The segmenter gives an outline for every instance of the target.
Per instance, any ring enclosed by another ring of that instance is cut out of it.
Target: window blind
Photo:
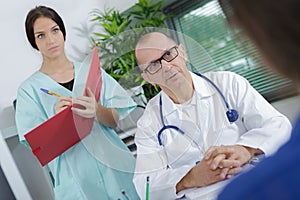
[[[240,75],[246,78],[255,89],[259,92],[270,102],[278,100],[296,94],[296,90],[291,81],[275,73],[263,63],[259,56],[257,51],[250,41],[245,38],[238,38],[239,35],[237,30],[233,31],[229,30],[224,16],[221,9],[216,0],[201,0],[195,6],[195,3],[189,8],[189,1],[178,1],[178,6],[174,2],[170,7],[165,9],[166,14],[173,14],[172,23],[176,31],[184,33],[200,44],[207,54],[208,55],[199,54],[194,46],[184,40],[179,42],[183,43],[186,49],[188,58],[193,64],[190,69],[202,73],[209,71],[218,71],[222,70],[235,72]]]

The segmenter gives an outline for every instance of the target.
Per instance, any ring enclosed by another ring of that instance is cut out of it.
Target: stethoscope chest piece
[[[238,112],[234,109],[231,109],[227,111],[226,114],[227,118],[231,124],[232,123],[234,122],[238,119],[239,115]]]

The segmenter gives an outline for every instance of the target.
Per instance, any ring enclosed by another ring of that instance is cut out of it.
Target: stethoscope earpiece
[[[237,111],[233,109],[231,109],[227,111],[226,114],[228,119],[230,123],[232,123],[236,121],[238,119],[239,115]]]

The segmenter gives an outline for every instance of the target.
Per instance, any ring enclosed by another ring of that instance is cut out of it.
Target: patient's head
[[[250,0],[218,0],[224,12],[231,27],[241,29],[250,37],[262,55],[267,64],[271,67],[295,81],[300,85],[300,28],[299,24],[300,18],[299,12],[300,2],[299,0],[260,0],[256,1]]]

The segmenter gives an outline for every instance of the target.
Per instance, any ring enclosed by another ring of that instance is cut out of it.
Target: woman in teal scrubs
[[[100,94],[100,98],[97,103],[94,95],[89,89],[86,96],[80,96],[76,97],[75,93],[85,81],[81,74],[86,71],[84,63],[79,63],[71,62],[66,56],[64,48],[66,33],[62,19],[53,9],[43,6],[38,6],[30,11],[27,16],[25,24],[27,37],[32,47],[40,52],[43,58],[42,64],[39,70],[34,73],[20,85],[18,92],[16,111],[16,121],[19,137],[21,142],[28,146],[24,136],[29,131],[34,128],[65,108],[72,103],[80,104],[86,109],[71,109],[76,113],[84,117],[95,117],[94,125],[90,134],[81,141],[50,162],[48,166],[54,178],[54,185],[55,199],[71,200],[86,199],[94,200],[99,199],[103,200],[110,199],[124,199],[125,196],[131,199],[138,199],[132,180],[135,163],[134,157],[113,129],[117,125],[117,121],[123,118],[134,109],[136,105],[123,88],[111,77],[102,69],[102,86]],[[52,96],[42,92],[39,88],[45,88],[61,95],[61,97]],[[64,134],[64,130],[61,130],[61,134]]]

